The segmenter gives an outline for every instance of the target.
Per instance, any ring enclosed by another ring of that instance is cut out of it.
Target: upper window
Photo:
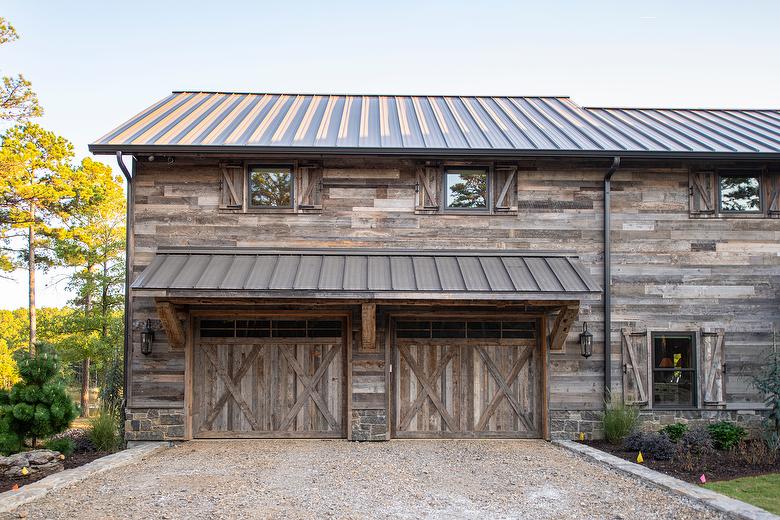
[[[722,172],[719,176],[719,210],[723,213],[759,213],[762,211],[761,204],[761,178],[760,174],[748,172]]]
[[[248,170],[248,185],[249,207],[256,208],[293,208],[293,169],[289,166],[251,166]]]
[[[485,168],[450,168],[445,171],[444,194],[447,209],[458,210],[480,210],[485,211],[489,210],[489,171]]]
[[[695,336],[691,333],[664,333],[653,333],[652,339],[653,383],[653,401],[655,407],[696,407],[696,384],[697,378],[695,352]]]

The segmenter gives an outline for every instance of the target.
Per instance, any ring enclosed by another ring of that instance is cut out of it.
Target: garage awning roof
[[[131,286],[136,290],[152,291],[159,296],[183,296],[325,298],[364,298],[387,299],[409,298],[417,296],[435,299],[468,299],[539,300],[576,299],[590,293],[597,293],[601,290],[575,255],[570,254],[509,251],[439,251],[353,250],[252,250],[232,249],[228,251],[182,249],[161,250]]]

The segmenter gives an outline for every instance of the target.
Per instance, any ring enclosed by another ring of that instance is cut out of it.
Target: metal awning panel
[[[230,296],[333,297],[395,298],[414,293],[449,299],[498,296],[502,299],[547,297],[569,299],[573,297],[600,292],[600,288],[576,256],[571,254],[506,251],[466,251],[322,250],[240,250],[213,251],[179,248],[160,251],[151,263],[132,284],[134,290],[164,291],[181,296],[187,293]]]

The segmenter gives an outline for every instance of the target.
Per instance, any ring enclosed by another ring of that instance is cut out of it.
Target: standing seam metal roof
[[[591,293],[599,291],[599,287],[574,256],[532,253],[453,251],[392,252],[356,250],[331,252],[309,251],[205,252],[186,250],[161,251],[131,286],[135,289],[166,289],[256,291],[401,292],[480,293]]]
[[[675,154],[698,153],[780,153],[780,110],[584,108],[565,97],[424,96],[230,93],[185,91],[174,93],[143,111],[90,145],[92,152],[109,153],[119,150],[229,147],[257,150],[293,149],[336,152],[347,150],[385,152],[433,150],[488,153],[501,151],[569,153],[662,153]]]

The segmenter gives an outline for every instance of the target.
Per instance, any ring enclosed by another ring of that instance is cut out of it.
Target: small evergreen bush
[[[59,358],[49,345],[37,345],[37,354],[22,353],[18,362],[18,369],[21,380],[15,384],[10,391],[0,390],[0,452],[7,455],[21,451],[28,438],[34,447],[37,439],[49,437],[65,430],[78,413],[76,407],[66,393],[64,384],[59,376],[60,370]]]
[[[62,438],[52,439],[46,442],[44,445],[45,448],[50,450],[59,452],[66,457],[71,455],[75,449],[75,443],[72,439],[65,437]]]
[[[635,429],[638,421],[639,412],[638,408],[634,406],[626,405],[622,402],[617,402],[613,401],[606,404],[605,411],[602,419],[606,440],[612,444],[619,445],[624,439],[628,435]]]
[[[118,423],[118,416],[112,409],[104,408],[98,415],[90,420],[91,429],[90,432],[90,439],[96,450],[112,452],[119,448],[120,442]]]
[[[671,424],[661,429],[659,433],[665,433],[669,438],[673,442],[678,442],[688,430],[688,426],[684,423],[677,423]]]
[[[695,455],[699,455],[713,451],[713,444],[709,432],[704,427],[697,427],[684,433],[677,443],[680,451],[685,450]]]
[[[745,437],[747,433],[745,429],[728,421],[721,421],[707,426],[708,431],[716,449],[726,451],[730,450],[734,447]]]

